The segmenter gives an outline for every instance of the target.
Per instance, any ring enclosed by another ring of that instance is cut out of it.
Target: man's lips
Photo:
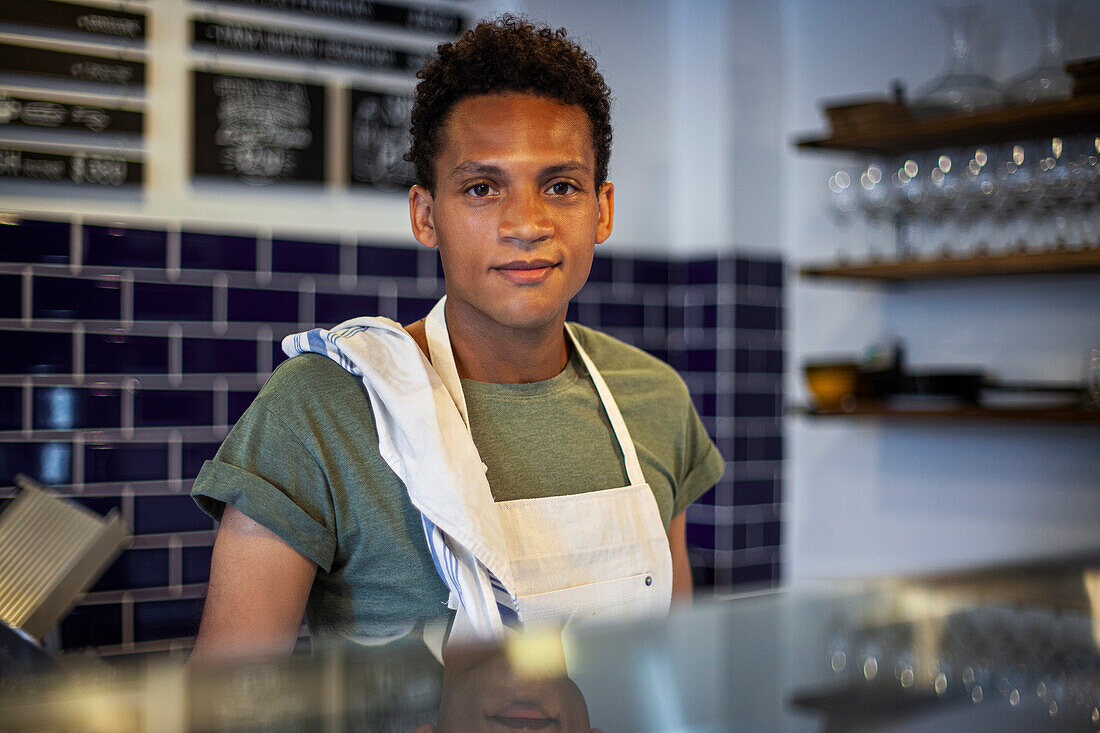
[[[510,729],[523,730],[542,730],[556,724],[557,720],[546,712],[541,706],[530,703],[513,703],[487,716],[489,720]]]
[[[559,263],[547,260],[540,259],[527,261],[518,260],[499,265],[492,268],[508,281],[517,284],[533,284],[541,282],[547,278],[552,271]]]

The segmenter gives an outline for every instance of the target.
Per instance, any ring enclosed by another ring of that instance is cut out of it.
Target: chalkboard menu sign
[[[275,57],[297,60],[403,72],[419,70],[425,57],[421,54],[381,45],[352,37],[342,37],[261,27],[234,21],[211,22],[202,20],[193,20],[193,43],[198,48],[209,48],[216,51]]]
[[[0,22],[4,22],[35,26],[89,34],[105,40],[112,39],[141,40],[145,38],[146,21],[143,14],[124,12],[103,7],[78,5],[50,0],[20,0],[0,3]]]
[[[140,184],[143,179],[143,163],[116,155],[81,150],[63,154],[33,150],[0,147],[0,179],[17,179],[68,183],[80,186],[114,188],[129,184]]]
[[[227,0],[231,3],[329,18],[360,21],[392,26],[418,31],[451,36],[456,35],[463,30],[464,22],[462,15],[442,8],[412,7],[368,0]]]
[[[88,131],[92,133],[124,133],[141,135],[143,128],[143,113],[114,109],[88,104],[68,103],[30,98],[26,96],[9,95],[0,90],[0,130],[15,128],[59,129]]]
[[[408,95],[398,95],[352,88],[349,92],[349,170],[351,183],[386,190],[406,189],[416,183],[413,165],[402,158],[409,148],[409,129],[413,98]]]
[[[262,185],[278,182],[323,182],[325,178],[325,92],[321,86],[279,79],[250,77],[195,71],[193,75],[194,102],[193,163],[195,175],[237,179],[251,184]]]
[[[116,86],[144,86],[145,63],[111,58],[0,43],[0,71],[5,71],[64,78],[71,80]]]

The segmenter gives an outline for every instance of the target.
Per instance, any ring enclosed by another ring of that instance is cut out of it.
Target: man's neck
[[[459,377],[481,382],[521,384],[546,380],[558,375],[566,366],[569,354],[563,316],[539,329],[512,329],[495,324],[487,327],[483,323],[476,328],[468,328],[460,321],[448,320],[448,331]],[[424,323],[423,319],[405,327],[427,356],[428,352]]]

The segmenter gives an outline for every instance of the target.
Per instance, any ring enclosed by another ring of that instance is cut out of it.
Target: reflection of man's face
[[[590,727],[587,707],[583,696],[574,682],[566,677],[525,678],[516,674],[504,654],[497,652],[484,652],[465,657],[448,656],[444,671],[442,696],[436,729],[440,733],[515,733],[519,731],[538,731],[550,733],[600,733]],[[425,733],[433,729],[426,726],[416,733]]]

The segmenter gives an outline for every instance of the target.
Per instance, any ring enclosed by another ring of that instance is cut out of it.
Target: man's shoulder
[[[288,359],[277,366],[258,394],[257,399],[270,409],[280,412],[290,409],[296,412],[304,405],[348,405],[350,399],[367,399],[361,380],[327,357],[319,354],[305,353]]]
[[[594,363],[606,379],[629,377],[643,379],[665,385],[669,388],[686,391],[683,380],[677,371],[663,360],[639,348],[603,332],[577,323],[570,323],[578,339]]]

